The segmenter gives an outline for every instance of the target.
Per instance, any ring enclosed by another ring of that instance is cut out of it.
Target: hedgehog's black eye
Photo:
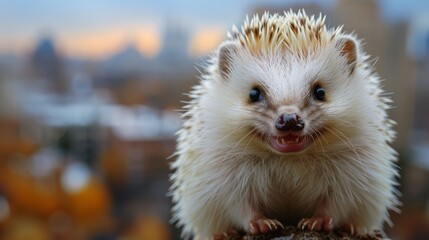
[[[261,90],[257,87],[255,87],[251,89],[249,93],[249,98],[251,102],[256,102],[261,101],[263,97],[262,96]]]
[[[325,101],[325,91],[320,85],[316,85],[314,88],[313,94],[315,99],[321,101]]]

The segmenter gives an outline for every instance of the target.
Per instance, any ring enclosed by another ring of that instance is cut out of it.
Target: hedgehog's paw
[[[327,231],[331,231],[333,228],[333,221],[332,217],[314,217],[310,218],[303,218],[298,224],[298,228],[303,230],[306,229],[312,231],[320,231],[322,230]]]
[[[257,218],[250,221],[250,234],[255,235],[261,234],[265,234],[270,232],[274,232],[281,229],[285,229],[282,223],[277,220],[273,219],[261,218]]]
[[[223,233],[221,234],[214,234],[212,238],[210,239],[215,240],[224,240],[228,239],[228,235],[227,233]]]
[[[212,240],[225,240],[233,238],[235,236],[239,236],[240,233],[234,228],[232,228],[226,232],[219,234],[217,234],[213,235]]]

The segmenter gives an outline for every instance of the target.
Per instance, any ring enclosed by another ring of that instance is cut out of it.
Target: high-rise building
[[[47,88],[56,92],[63,92],[67,90],[67,85],[64,73],[64,65],[63,60],[61,56],[58,52],[56,48],[52,39],[48,37],[44,37],[37,44],[31,56],[31,67],[34,75],[37,79],[41,83],[43,87]]]

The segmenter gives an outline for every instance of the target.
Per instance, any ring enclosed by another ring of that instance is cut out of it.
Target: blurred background
[[[197,82],[198,68],[222,40],[233,23],[240,26],[246,14],[262,13],[267,10],[271,13],[303,8],[309,14],[327,14],[327,26],[345,25],[346,31],[355,33],[365,41],[364,49],[377,59],[375,66],[396,106],[389,114],[397,123],[398,138],[394,144],[400,155],[402,200],[404,204],[401,215],[391,213],[395,227],[386,229],[392,239],[429,239],[429,93],[429,1],[372,0],[276,1],[241,0],[193,1],[189,0],[125,1],[102,0],[48,1],[5,0],[0,2],[0,239],[92,239],[97,240],[120,239],[178,239],[179,231],[169,223],[171,202],[167,195],[170,156],[176,147],[174,133],[181,125],[178,112],[191,86]]]

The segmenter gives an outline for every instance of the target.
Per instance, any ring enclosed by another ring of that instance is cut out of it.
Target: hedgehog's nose
[[[283,113],[278,116],[278,117],[276,121],[276,128],[281,131],[299,131],[303,129],[305,125],[303,120],[302,120],[300,116],[294,113],[290,114]]]

